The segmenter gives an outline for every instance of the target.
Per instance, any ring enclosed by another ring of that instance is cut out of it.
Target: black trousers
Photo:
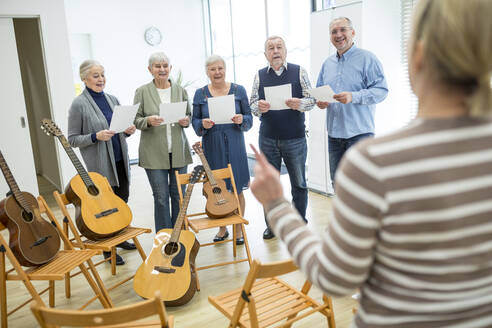
[[[113,192],[127,203],[129,198],[129,180],[127,176],[125,164],[123,160],[116,162],[117,174],[118,176],[119,186],[112,186]]]

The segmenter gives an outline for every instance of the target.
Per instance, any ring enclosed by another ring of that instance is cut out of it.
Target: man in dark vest
[[[307,153],[307,146],[305,132],[305,111],[311,110],[315,104],[315,99],[311,98],[307,92],[311,87],[306,70],[298,65],[286,62],[287,51],[284,40],[278,36],[270,36],[265,43],[265,55],[270,65],[258,71],[255,77],[250,102],[252,113],[260,118],[261,122],[259,136],[259,147],[271,164],[280,171],[282,158],[287,169],[291,184],[292,202],[306,223],[306,211],[308,199],[308,193],[305,175],[305,165]],[[278,86],[291,83],[292,97],[285,102],[285,109],[279,110],[270,110],[270,105],[265,99],[264,87]],[[263,234],[263,239],[272,239],[274,235],[265,219],[267,227]]]

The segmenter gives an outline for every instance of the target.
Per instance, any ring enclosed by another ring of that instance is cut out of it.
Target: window
[[[269,35],[278,35],[284,38],[288,50],[287,61],[302,65],[309,73],[310,67],[310,26],[311,0],[204,0],[205,13],[209,18],[204,20],[209,22],[210,48],[208,52],[220,55],[226,60],[227,70],[227,80],[244,86],[249,97],[256,72],[267,64],[264,54],[264,42]],[[245,134],[246,144],[250,143],[257,146],[260,121],[254,116],[253,128]]]
[[[408,46],[407,46],[411,31],[411,23],[413,10],[415,5],[418,0],[401,0],[401,65],[404,72],[402,72],[402,95],[406,98],[401,103],[406,104],[408,116],[406,117],[405,124],[411,121],[417,115],[418,107],[418,101],[411,89],[408,73]]]

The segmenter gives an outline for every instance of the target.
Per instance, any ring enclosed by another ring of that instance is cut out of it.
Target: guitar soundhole
[[[178,243],[174,242],[171,242],[167,244],[166,245],[164,248],[164,253],[169,256],[175,254],[178,250],[179,246]]]
[[[22,210],[22,215],[23,219],[27,222],[32,222],[33,218],[33,214],[29,212],[23,211]]]
[[[214,187],[212,190],[214,194],[220,194],[221,192],[221,188],[217,187]]]
[[[99,194],[99,190],[98,189],[95,185],[92,185],[88,187],[88,191],[91,195],[96,196]]]

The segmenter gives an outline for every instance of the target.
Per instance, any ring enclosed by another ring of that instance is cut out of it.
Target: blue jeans
[[[305,217],[308,200],[308,193],[305,174],[305,166],[307,154],[307,146],[305,137],[292,139],[273,139],[265,137],[260,134],[259,139],[259,147],[266,157],[270,164],[280,171],[282,159],[283,159],[289,175],[291,186],[292,199],[294,206],[300,214],[303,219],[307,221]]]
[[[181,174],[186,173],[187,166],[181,168],[159,169],[145,169],[147,175],[152,189],[154,200],[154,216],[156,233],[160,230],[165,228],[170,229],[174,228],[175,222],[180,210],[179,197],[175,172],[177,171]],[[170,209],[170,200],[171,202],[171,212]]]
[[[349,138],[335,138],[328,136],[328,146],[329,156],[330,176],[334,187],[335,180],[335,174],[338,167],[340,161],[347,150],[352,146],[362,139],[374,136],[374,133],[365,133]]]

